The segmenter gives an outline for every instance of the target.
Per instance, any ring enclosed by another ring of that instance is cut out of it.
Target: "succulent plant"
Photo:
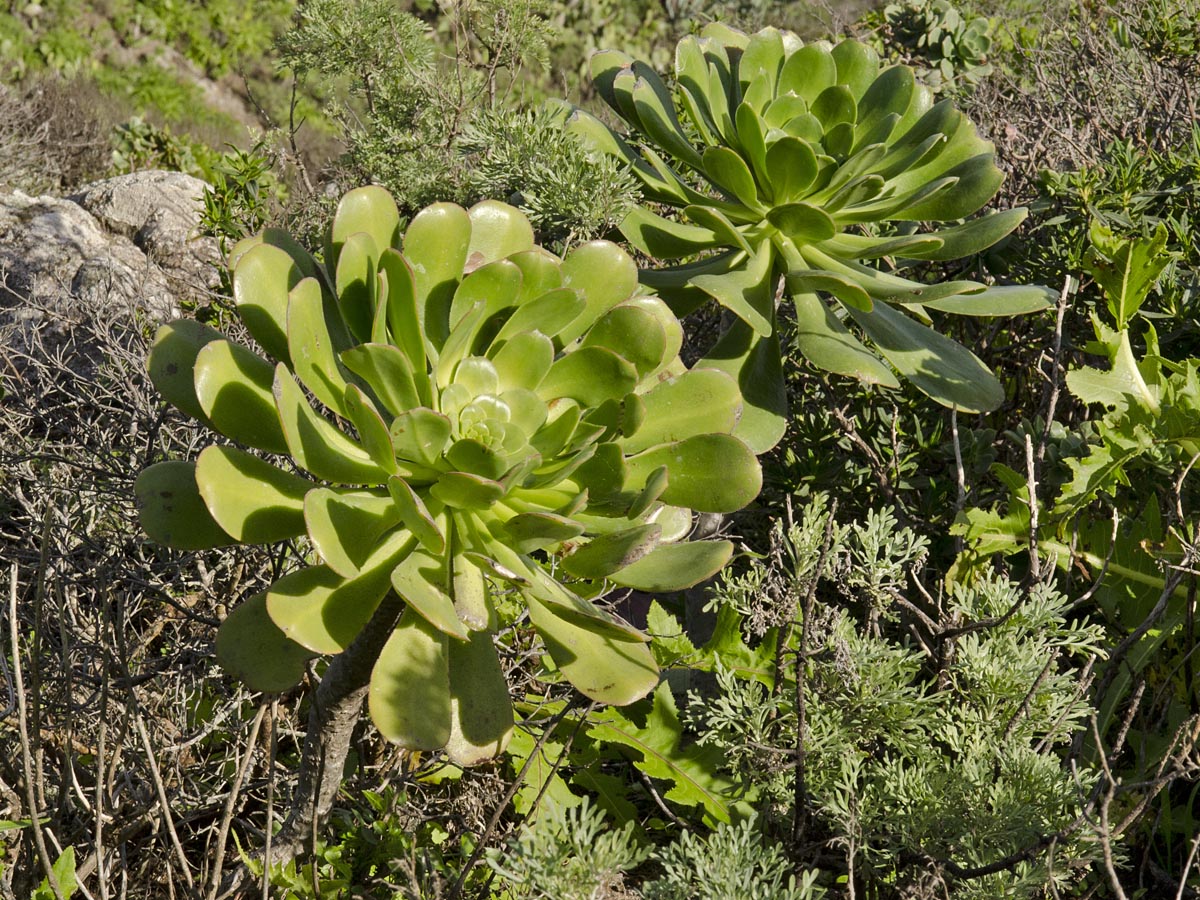
[[[949,0],[906,0],[886,6],[883,15],[893,40],[910,58],[927,66],[920,74],[936,89],[959,78],[975,83],[993,71],[987,59],[992,47],[991,22],[984,16],[965,17]]]
[[[626,162],[641,183],[645,200],[682,210],[686,223],[639,206],[622,222],[621,231],[634,246],[657,260],[688,260],[681,265],[643,271],[641,277],[681,314],[712,298],[737,316],[703,362],[738,376],[748,405],[737,430],[759,453],[774,444],[785,430],[786,401],[775,321],[778,278],[797,309],[796,349],[818,367],[894,388],[894,369],[939,403],[975,412],[995,408],[1004,397],[1000,384],[975,354],[931,328],[931,311],[991,317],[1044,309],[1051,295],[1043,288],[995,287],[964,280],[929,285],[870,264],[885,259],[946,261],[977,253],[1011,232],[1027,213],[1014,209],[917,233],[917,222],[947,223],[973,215],[993,196],[1003,179],[993,160],[993,148],[949,101],[936,102],[905,65],[882,68],[876,53],[858,41],[804,43],[792,33],[767,28],[750,37],[719,24],[677,44],[674,91],[649,66],[618,51],[601,51],[590,62],[598,92],[629,126],[636,146],[589,114],[575,109],[568,125],[602,151]],[[853,329],[871,341],[869,350]]]
[[[659,675],[643,634],[589,600],[613,585],[656,591],[688,587],[720,570],[733,552],[729,541],[686,542],[693,511],[728,512],[756,497],[762,476],[754,453],[732,433],[742,410],[736,380],[713,368],[686,369],[679,358],[683,330],[667,305],[638,285],[636,265],[624,251],[604,240],[583,244],[561,259],[534,245],[532,228],[519,211],[500,203],[430,205],[402,231],[395,203],[386,190],[370,187],[349,192],[339,205],[320,264],[284,232],[268,229],[231,252],[234,301],[245,327],[273,362],[195,321],[181,320],[160,329],[149,358],[150,377],[167,400],[237,444],[282,458],[279,464],[225,442],[206,447],[195,461],[165,461],[145,469],[136,482],[142,524],[152,539],[186,550],[308,537],[313,561],[236,607],[218,630],[217,659],[254,688],[278,692],[299,681],[308,659],[345,650],[391,590],[407,604],[372,673],[368,709],[383,736],[410,749],[444,748],[465,765],[500,752],[513,726],[513,712],[492,636],[501,625],[496,592],[518,596],[560,674],[594,701],[629,704],[655,687]]]

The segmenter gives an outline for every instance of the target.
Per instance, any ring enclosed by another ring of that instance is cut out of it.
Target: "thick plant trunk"
[[[341,784],[344,767],[355,728],[361,719],[363,703],[367,695],[371,672],[404,607],[404,601],[390,590],[368,624],[348,647],[332,661],[313,696],[296,788],[290,802],[282,828],[271,840],[269,851],[262,860],[271,866],[286,863],[297,856],[311,843],[314,826],[319,827],[328,817]]]

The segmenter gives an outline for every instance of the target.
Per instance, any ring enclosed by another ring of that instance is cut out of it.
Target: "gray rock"
[[[87,185],[68,198],[93,215],[106,231],[132,238],[144,227],[153,214],[163,214],[186,233],[195,230],[202,207],[202,200],[205,182],[184,173],[164,171],[144,171],[116,177]]]
[[[219,280],[216,267],[220,259],[215,239],[198,237],[197,228],[202,211],[205,182],[184,173],[148,170],[89,184],[70,198],[94,216],[108,232],[128,236],[165,274],[175,289],[189,296],[215,288]]]
[[[0,322],[52,330],[69,326],[73,311],[85,309],[91,314],[134,308],[154,322],[178,316],[180,301],[202,301],[219,282],[217,242],[197,235],[204,183],[185,174],[168,172],[142,172],[93,183],[69,198],[31,197],[19,191],[0,195]]]

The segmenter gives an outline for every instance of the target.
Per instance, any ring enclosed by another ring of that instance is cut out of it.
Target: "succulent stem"
[[[367,625],[345,651],[334,657],[313,696],[296,788],[283,827],[272,839],[269,860],[264,861],[272,867],[286,863],[299,854],[310,838],[315,823],[323,823],[329,814],[342,781],[342,775],[354,730],[362,721],[362,707],[367,695],[372,669],[406,604],[394,591],[389,591]]]

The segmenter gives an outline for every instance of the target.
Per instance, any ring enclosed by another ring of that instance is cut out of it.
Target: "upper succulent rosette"
[[[383,735],[409,748],[446,750],[464,764],[494,755],[505,745],[513,723],[508,691],[491,636],[500,625],[493,595],[497,585],[520,595],[557,668],[584,694],[603,703],[628,704],[653,689],[659,674],[641,632],[587,600],[613,585],[660,591],[690,586],[721,569],[733,551],[729,541],[686,542],[694,511],[729,512],[757,496],[762,476],[754,453],[733,432],[743,403],[735,379],[712,368],[686,369],[679,359],[683,331],[670,308],[638,285],[636,267],[620,247],[601,241],[584,244],[561,259],[535,245],[529,222],[510,206],[487,201],[469,210],[443,203],[422,210],[404,232],[390,194],[372,186],[345,195],[334,219],[321,265],[284,233],[270,229],[233,250],[236,312],[272,362],[196,321],[181,320],[160,329],[149,362],[150,377],[166,399],[238,444],[283,458],[282,466],[226,443],[206,447],[195,462],[167,461],[147,468],[136,481],[143,525],[152,538],[185,550],[308,536],[315,558],[234,610],[218,632],[218,659],[256,688],[280,691],[300,679],[306,659],[345,650],[392,589],[408,604],[374,668],[368,706]]]
[[[878,260],[951,260],[980,252],[1011,232],[1027,214],[1020,208],[955,224],[938,224],[918,234],[917,222],[954,223],[975,213],[994,195],[1002,181],[991,146],[950,100],[938,102],[907,66],[882,67],[874,50],[857,41],[803,43],[796,35],[769,27],[751,36],[715,24],[677,44],[673,88],[644,63],[616,50],[596,53],[590,64],[598,92],[631,129],[627,139],[582,110],[575,110],[568,126],[598,149],[629,164],[649,201],[681,210],[686,223],[640,207],[620,227],[631,243],[656,260],[693,259],[681,266],[643,271],[642,279],[681,313],[713,298],[739,317],[704,361],[738,376],[749,405],[737,432],[761,453],[782,436],[786,406],[774,309],[780,275],[797,311],[796,348],[816,366],[894,388],[894,369],[939,403],[973,411],[992,409],[1004,399],[1000,383],[973,353],[931,328],[930,311],[993,317],[1044,309],[1052,295],[1041,287],[991,287],[965,279],[930,285],[875,266]],[[869,340],[870,348],[858,339],[850,324]]]

